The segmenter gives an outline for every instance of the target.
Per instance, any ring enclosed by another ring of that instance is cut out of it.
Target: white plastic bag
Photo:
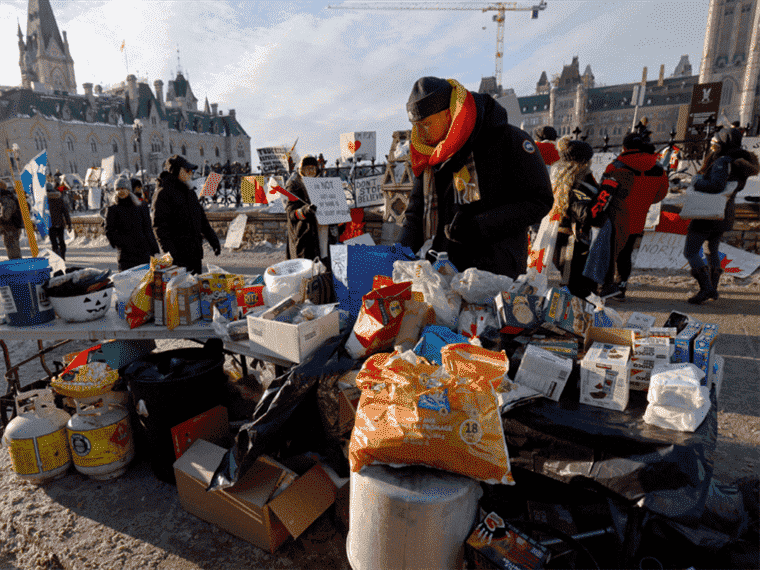
[[[480,305],[490,303],[496,295],[502,291],[508,291],[514,282],[512,278],[471,267],[460,273],[458,273],[451,279],[451,288],[462,296],[465,302]]]
[[[705,372],[692,363],[683,363],[656,367],[651,375],[649,389],[647,395],[648,404],[643,417],[645,422],[662,428],[690,432],[694,432],[704,420],[711,407],[709,396],[709,388],[700,384]]]
[[[128,302],[131,295],[134,290],[139,284],[150,268],[149,264],[145,264],[117,273],[113,274],[110,278],[114,285],[114,293],[117,303],[121,302],[125,303]]]
[[[303,302],[304,280],[313,276],[313,261],[306,259],[291,259],[273,265],[267,268],[264,274],[265,287],[263,293],[265,304],[270,307],[276,305],[279,301],[294,295],[296,302]]]
[[[687,432],[694,432],[701,425],[710,409],[710,402],[708,401],[705,405],[695,410],[691,411],[676,407],[672,407],[655,404],[649,404],[646,409],[643,418],[645,423],[657,426],[666,429],[670,429]]]
[[[422,293],[425,302],[432,306],[436,314],[436,324],[456,330],[462,300],[461,296],[448,285],[443,275],[434,270],[430,262],[426,260],[406,261],[398,260],[393,263],[393,273],[392,278],[395,283],[406,281],[412,281],[412,291]]]

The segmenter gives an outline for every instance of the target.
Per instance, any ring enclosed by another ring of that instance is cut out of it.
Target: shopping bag
[[[582,274],[600,285],[605,282],[606,276],[612,260],[612,250],[613,226],[612,222],[609,218],[596,234],[591,243],[586,263]]]
[[[693,187],[687,189],[683,206],[678,215],[683,219],[695,219],[718,220],[724,219],[726,206],[728,199],[737,186],[737,182],[734,181],[727,183],[726,188],[723,192],[716,194],[712,194],[695,191]]]
[[[366,245],[352,245],[338,244],[330,246],[331,266],[336,298],[339,310],[348,312],[352,321],[358,316],[362,303],[362,297],[373,289],[373,277],[378,275],[393,276],[393,263],[397,260],[412,260],[416,259],[412,250],[399,244],[370,246]]]

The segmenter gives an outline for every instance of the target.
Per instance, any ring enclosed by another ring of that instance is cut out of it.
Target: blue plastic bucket
[[[47,282],[50,277],[51,269],[47,258],[23,258],[0,262],[0,307],[5,314],[9,325],[14,326],[27,326],[45,323],[55,319],[55,312],[43,289],[43,285]]]

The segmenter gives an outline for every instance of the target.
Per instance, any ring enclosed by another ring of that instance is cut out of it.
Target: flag
[[[274,194],[279,193],[286,197],[290,201],[299,201],[300,199],[280,186],[274,177],[270,177],[268,184],[269,190],[269,194]]]
[[[21,180],[32,207],[30,214],[33,222],[40,234],[43,238],[47,236],[50,225],[50,216],[47,202],[46,181],[45,172],[47,168],[47,156],[46,151],[42,151],[26,165],[21,175]]]
[[[266,193],[264,189],[264,176],[248,176],[241,179],[241,201],[245,203],[268,204]]]
[[[210,197],[213,196],[221,180],[222,176],[221,174],[214,172],[210,172],[206,180],[201,191],[201,196],[206,196]]]
[[[123,40],[121,45],[120,50],[121,51],[123,52],[125,48],[125,40]]]

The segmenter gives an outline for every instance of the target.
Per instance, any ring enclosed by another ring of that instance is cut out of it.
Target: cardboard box
[[[198,282],[184,287],[176,288],[178,314],[179,318],[179,325],[189,325],[201,319],[200,302],[200,288]]]
[[[621,328],[595,327],[590,327],[587,331],[584,340],[584,352],[588,350],[594,342],[597,342],[627,346],[633,349],[634,343],[636,339],[636,333],[633,329]]]
[[[702,328],[702,323],[690,323],[678,333],[675,339],[675,349],[672,359],[674,363],[688,363],[693,361],[694,340]]]
[[[541,392],[545,396],[554,401],[558,401],[572,371],[574,361],[533,345],[529,344],[526,349],[515,377],[515,382]]]
[[[707,378],[710,368],[710,363],[713,353],[715,341],[718,335],[718,330],[719,326],[716,324],[709,323],[704,325],[699,335],[695,338],[694,342],[693,357],[692,362],[705,372],[704,385],[707,385]]]
[[[648,356],[631,356],[630,389],[638,391],[648,391],[652,371],[656,365],[668,363],[670,361]]]
[[[236,291],[238,308],[242,313],[244,315],[252,308],[264,305],[263,294],[264,284],[241,286]]]
[[[242,282],[242,277],[234,274],[220,273],[206,273],[199,276],[200,288],[201,319],[208,322],[213,321],[213,307],[216,306],[222,316],[229,321],[237,320],[238,316],[237,299],[237,288]]]
[[[633,312],[630,316],[625,324],[625,328],[632,328],[642,330],[647,330],[654,325],[656,320],[654,316],[648,315],[641,313],[637,312]]]
[[[514,294],[507,292],[501,292],[494,298],[501,332],[508,334],[516,334],[525,329],[533,328],[543,323],[544,311],[543,307],[544,297],[533,295]]]
[[[278,489],[288,479],[286,467],[269,458],[258,460],[232,488],[216,491],[206,491],[214,472],[220,463],[227,450],[199,438],[173,465],[180,502],[185,510],[269,552],[275,552],[280,545],[291,536],[296,538],[324,512],[331,506],[338,496],[346,491],[347,485],[339,489],[319,463],[304,458],[299,468],[293,469],[299,476],[277,494]]]
[[[629,395],[631,364],[630,357],[632,347],[601,342],[594,342],[589,349],[581,362],[580,402],[586,404],[622,411],[627,407]]]
[[[584,300],[569,294],[563,292],[557,288],[552,288],[547,296],[548,300],[545,306],[545,311],[544,318],[545,322],[555,325],[564,330],[579,336],[584,336],[593,322],[593,305]]]
[[[480,529],[476,527],[466,542],[466,555],[470,563],[467,568],[495,570],[530,570],[544,568],[550,554],[548,549],[517,529],[494,513],[490,513],[480,525],[486,525],[489,521],[488,517],[498,516],[497,524],[493,525],[493,537],[490,541],[481,537],[479,533]]]
[[[154,324],[160,326],[165,326],[166,322],[165,317],[165,299],[166,287],[171,278],[187,272],[185,268],[174,265],[167,268],[158,268],[154,270],[153,289]]]
[[[339,390],[339,417],[338,426],[341,434],[349,433],[353,429],[356,413],[361,395],[361,390],[356,384],[356,377],[360,371],[352,370],[343,375],[337,382],[337,386]]]
[[[297,363],[303,362],[326,340],[339,334],[339,316],[337,311],[333,311],[317,319],[294,324],[274,321],[252,316],[247,316],[249,341],[255,345],[255,350],[266,356],[271,356]]]
[[[224,447],[228,447],[230,435],[230,429],[227,410],[224,406],[219,405],[211,409],[174,426],[171,430],[172,439],[176,458],[180,458],[196,440],[201,439]]]
[[[551,352],[560,356],[574,360],[577,358],[579,350],[578,349],[578,341],[568,340],[546,339],[534,339],[530,340],[529,344]]]

